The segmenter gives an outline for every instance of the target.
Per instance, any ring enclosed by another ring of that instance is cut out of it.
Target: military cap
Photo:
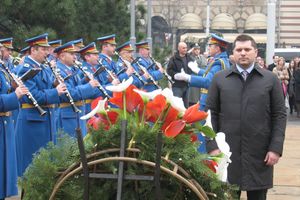
[[[117,51],[119,52],[123,50],[128,51],[134,51],[134,49],[133,49],[131,44],[129,40],[128,42],[126,42],[120,46],[116,48],[116,52]]]
[[[79,39],[71,41],[74,43],[75,47],[76,46],[81,48],[84,47],[83,40],[82,38]]]
[[[54,49],[54,53],[59,53],[66,52],[73,53],[77,53],[77,52],[75,48],[74,43],[75,42],[72,41],[68,42]]]
[[[116,35],[114,34],[110,35],[97,38],[97,42],[98,41],[102,44],[106,43],[116,45],[116,43],[115,39]]]
[[[195,49],[200,49],[200,47],[198,43],[195,43],[192,47]]]
[[[13,39],[14,38],[3,38],[5,39],[0,39],[0,43],[1,43],[3,47],[5,47],[9,49],[14,49],[12,45]]]
[[[44,34],[36,36],[32,38],[30,38],[24,41],[30,45],[28,46],[32,46],[31,47],[36,45],[39,46],[50,47],[50,45],[48,43],[48,33],[44,33]]]
[[[229,43],[228,41],[227,41],[223,38],[215,34],[211,34],[211,36],[208,44],[210,45],[213,44],[220,45],[218,46],[224,47],[226,48]]]
[[[99,52],[96,47],[96,46],[95,42],[93,42],[89,44],[81,49],[80,49],[79,53],[82,55],[87,54],[98,54]]]
[[[48,42],[50,46],[54,48],[58,47],[62,45],[62,40],[52,40],[54,41],[50,41]]]
[[[138,43],[135,44],[137,45],[135,45],[137,49],[143,48],[146,49],[150,49],[150,47],[148,41],[142,41]]]
[[[30,46],[28,46],[24,47],[23,49],[21,49],[19,53],[23,55],[27,53],[26,52],[30,49]]]

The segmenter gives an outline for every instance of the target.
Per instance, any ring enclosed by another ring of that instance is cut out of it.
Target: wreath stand
[[[215,194],[205,192],[201,186],[181,167],[172,161],[165,158],[161,157],[162,139],[162,132],[159,132],[157,139],[156,158],[155,163],[145,160],[141,160],[134,157],[125,157],[125,153],[131,153],[135,154],[140,152],[140,150],[136,148],[126,148],[126,133],[127,121],[122,119],[121,124],[121,129],[120,148],[113,148],[100,151],[87,155],[85,153],[82,136],[80,128],[76,128],[77,137],[81,160],[80,162],[74,163],[67,168],[60,176],[54,186],[49,200],[54,200],[56,194],[65,181],[74,176],[83,174],[84,180],[84,191],[83,200],[89,200],[89,179],[113,179],[117,180],[117,200],[121,200],[122,196],[123,180],[142,181],[154,181],[155,191],[155,199],[159,200],[163,200],[160,184],[160,177],[161,173],[171,176],[176,179],[188,188],[201,200],[207,200],[209,195],[215,196]],[[140,164],[143,166],[154,169],[154,175],[126,175],[124,172],[124,163],[133,163]],[[90,172],[89,168],[108,162],[118,162],[118,174],[98,173]],[[115,157],[115,156],[103,158],[98,157],[105,154],[119,153],[119,156]],[[161,161],[168,163],[172,168],[159,165]]]

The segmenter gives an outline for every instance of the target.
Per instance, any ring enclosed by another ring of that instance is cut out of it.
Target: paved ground
[[[268,191],[268,200],[300,200],[300,118],[296,118],[294,113],[294,116],[289,116],[287,129],[286,134],[286,138],[284,146],[284,152],[283,156],[280,161],[275,167],[274,180],[274,188]],[[20,200],[19,196],[6,199],[9,200]],[[242,200],[246,200],[244,192],[242,195]]]

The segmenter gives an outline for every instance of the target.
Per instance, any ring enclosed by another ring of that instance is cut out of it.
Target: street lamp
[[[273,58],[274,53],[275,43],[275,35],[276,9],[276,0],[268,0],[267,11],[267,22],[268,20],[267,27],[267,43],[266,47],[267,53],[266,58],[267,64],[271,64],[273,61],[272,56]]]
[[[150,49],[150,53],[152,53],[152,38],[151,34],[152,30],[152,26],[150,25],[152,25],[151,21],[152,15],[152,0],[148,0],[147,3],[147,39]]]
[[[136,53],[135,42],[136,44],[135,29],[135,0],[130,0],[130,14],[131,24],[130,22],[131,26],[130,32],[131,34],[130,40],[133,50],[134,48],[134,54]]]

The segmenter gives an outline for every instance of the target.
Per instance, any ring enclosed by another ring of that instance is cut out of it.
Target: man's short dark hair
[[[240,34],[242,35],[237,36],[233,43],[233,49],[235,48],[237,40],[239,42],[251,41],[251,45],[255,48],[253,49],[257,49],[257,45],[254,39],[250,36],[245,34]]]

